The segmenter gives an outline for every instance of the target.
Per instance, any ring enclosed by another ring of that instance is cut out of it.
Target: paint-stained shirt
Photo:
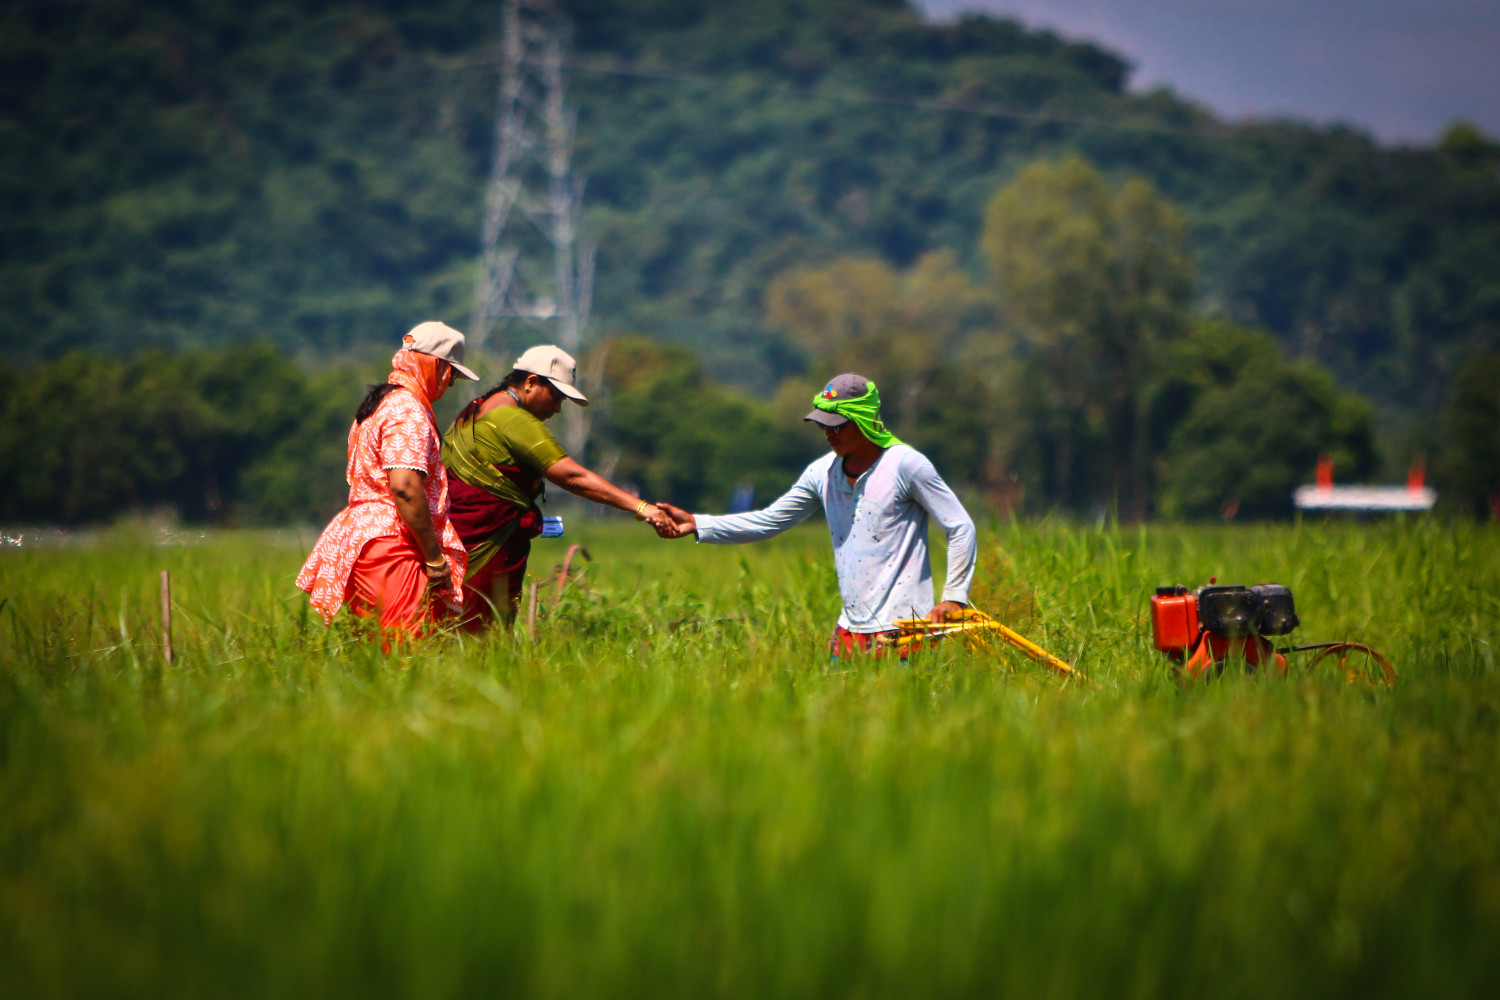
[[[839,458],[831,452],[810,464],[789,491],[761,511],[730,515],[695,514],[698,542],[712,544],[741,543],[771,537],[806,519],[821,505],[828,521],[843,605],[838,624],[852,632],[892,631],[897,620],[927,616],[935,604],[927,534],[930,517],[943,529],[947,539],[947,577],[940,599],[967,604],[976,558],[975,525],[954,493],[923,454],[902,443],[885,450],[877,462],[850,486]]]

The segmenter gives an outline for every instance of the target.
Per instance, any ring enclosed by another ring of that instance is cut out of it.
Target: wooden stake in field
[[[572,562],[575,554],[581,553],[584,558],[591,561],[592,557],[582,545],[575,543],[570,546],[556,576],[556,597],[561,598],[571,572]]]
[[[527,620],[527,633],[529,642],[534,644],[536,637],[536,625],[538,609],[539,583],[531,582],[529,589]]]
[[[164,658],[167,665],[171,666],[173,662],[173,655],[171,633],[171,606],[170,573],[166,570],[162,570],[160,576],[160,590],[162,643]]]

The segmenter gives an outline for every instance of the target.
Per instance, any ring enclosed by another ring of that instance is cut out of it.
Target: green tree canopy
[[[993,297],[973,282],[949,252],[937,251],[920,257],[910,268],[899,271],[875,258],[844,258],[819,267],[795,267],[775,277],[766,290],[766,313],[771,325],[782,330],[814,360],[819,371],[857,371],[875,380],[882,390],[883,409],[889,422],[907,434],[916,434],[929,387],[940,372],[959,366],[966,345],[977,336],[998,337]]]
[[[609,468],[615,481],[635,484],[647,498],[665,500],[690,509],[724,509],[737,488],[746,484],[764,501],[788,488],[805,463],[823,447],[822,437],[801,424],[775,419],[769,403],[739,394],[707,380],[696,357],[680,347],[667,347],[646,339],[621,337],[606,342],[599,349],[607,352],[604,368],[605,402],[596,426],[602,466]]]
[[[1453,508],[1472,512],[1479,516],[1500,517],[1500,351],[1475,356],[1461,368],[1456,379],[1448,408],[1444,454],[1445,485],[1453,491]]]
[[[1039,406],[1058,411],[1054,423],[1059,459],[1056,475],[1063,492],[1075,495],[1071,456],[1092,437],[1110,453],[1109,494],[1132,516],[1144,515],[1150,492],[1145,420],[1150,385],[1165,351],[1186,326],[1193,272],[1184,225],[1176,209],[1145,181],[1135,177],[1115,186],[1082,158],[1070,157],[1056,163],[1036,162],[993,197],[986,210],[981,242],[1007,311],[1028,341]]]
[[[1271,336],[1216,320],[1200,324],[1168,352],[1157,387],[1153,423],[1158,431],[1170,427],[1158,459],[1159,511],[1170,518],[1204,518],[1218,515],[1263,518],[1290,515],[1294,488],[1311,480],[1319,455],[1329,454],[1342,475],[1357,481],[1372,474],[1378,466],[1370,404],[1342,392],[1327,373],[1313,366],[1285,361]]]
[[[343,504],[344,436],[359,398],[358,379],[346,371],[310,380],[285,354],[264,343],[242,345],[216,352],[146,353],[128,361],[76,353],[35,369],[0,369],[0,385],[6,387],[0,407],[0,465],[13,472],[11,487],[0,499],[0,519],[10,522],[79,523],[111,518],[127,510],[168,506],[191,520],[315,520]]]
[[[1080,154],[1112,176],[1141,175],[1181,207],[1200,268],[1199,304],[1208,312],[1274,332],[1294,356],[1317,361],[1377,400],[1389,422],[1439,414],[1452,373],[1468,356],[1500,346],[1500,184],[1488,164],[1494,140],[1460,125],[1436,149],[1384,149],[1359,133],[1284,123],[1229,125],[1168,92],[1130,93],[1127,61],[1102,49],[982,15],[929,24],[912,4],[895,0],[721,0],[571,0],[577,51],[570,94],[579,107],[578,164],[588,177],[587,226],[599,247],[594,314],[602,326],[692,344],[716,378],[766,389],[803,368],[805,354],[762,317],[764,289],[775,274],[844,257],[870,257],[902,271],[933,250],[947,249],[973,272],[984,201],[1031,161]],[[493,126],[499,7],[493,0],[186,0],[149,4],[14,0],[0,11],[0,308],[31,360],[54,359],[73,347],[127,354],[147,346],[214,346],[265,338],[314,357],[386,342],[419,319],[467,317]]]

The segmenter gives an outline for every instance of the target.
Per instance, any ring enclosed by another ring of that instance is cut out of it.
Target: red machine
[[[1193,592],[1181,586],[1159,588],[1150,600],[1154,645],[1173,662],[1180,677],[1194,678],[1221,673],[1227,662],[1243,662],[1251,672],[1267,664],[1283,676],[1288,672],[1286,653],[1318,650],[1308,666],[1309,671],[1327,656],[1335,656],[1350,683],[1369,676],[1388,687],[1394,687],[1396,672],[1382,655],[1362,643],[1346,641],[1276,648],[1269,638],[1290,634],[1300,623],[1289,588],[1275,584],[1250,586],[1205,586]],[[1359,669],[1359,660],[1377,667],[1379,672]],[[1350,665],[1351,654],[1355,654],[1356,664]]]

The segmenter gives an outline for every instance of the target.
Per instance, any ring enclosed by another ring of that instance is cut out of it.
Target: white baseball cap
[[[513,369],[546,378],[560,392],[580,405],[587,406],[589,401],[576,387],[576,363],[573,357],[555,345],[538,345],[527,350],[514,362]]]
[[[456,373],[469,380],[479,381],[479,376],[462,363],[465,349],[465,338],[463,334],[441,322],[429,321],[418,324],[406,335],[412,342],[406,345],[408,349],[444,360],[453,366]]]

